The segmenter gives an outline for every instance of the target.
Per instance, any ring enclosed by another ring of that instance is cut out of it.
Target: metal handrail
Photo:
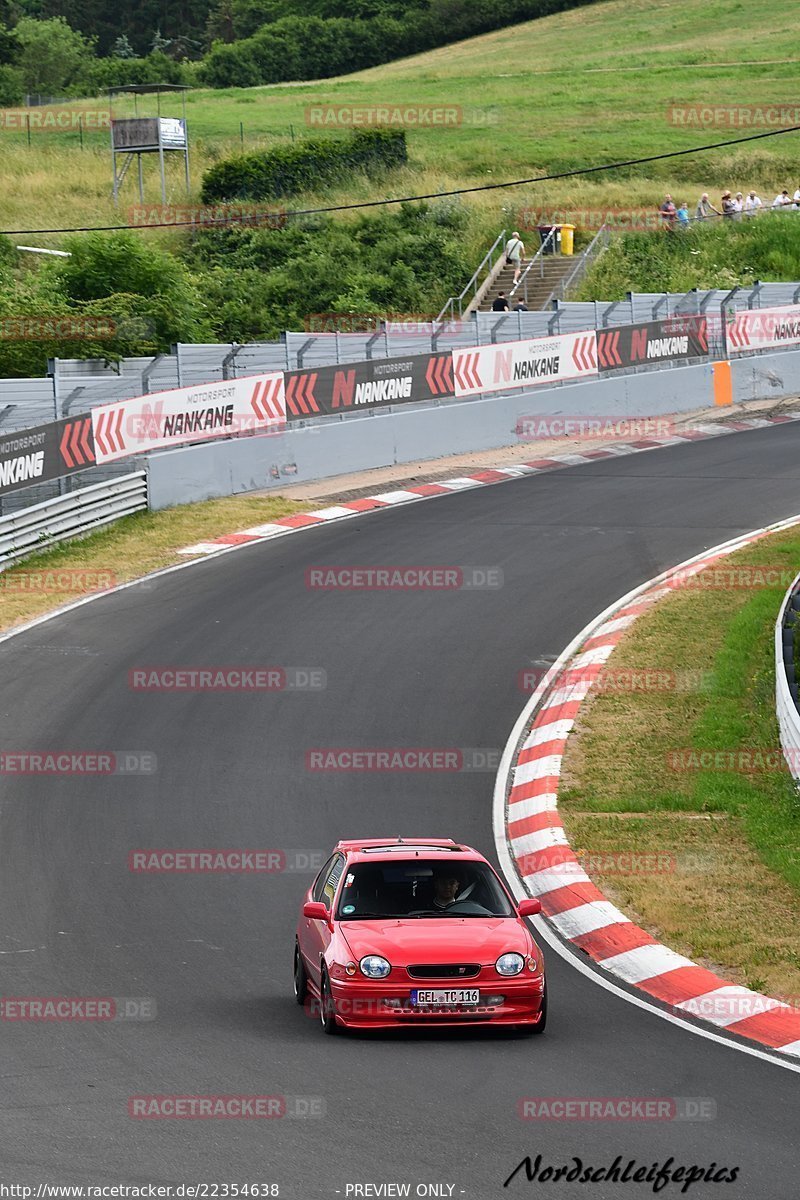
[[[540,278],[544,278],[544,255],[549,242],[553,239],[553,246],[555,246],[555,239],[558,226],[553,226],[539,248],[536,252],[518,281],[512,288],[509,294],[509,299],[514,296],[515,292],[524,284],[524,301],[527,306],[528,299],[528,275],[538,261]]]
[[[499,245],[505,245],[506,232],[504,228],[500,233],[460,294],[456,297],[450,297],[436,318],[435,323],[440,323],[449,309],[449,320],[455,320],[455,306],[458,305],[458,314],[459,320],[463,315],[463,300],[468,291],[474,286],[475,295],[478,289],[476,283],[485,265],[489,263],[487,274],[494,268],[494,253]]]
[[[543,307],[547,308],[557,299],[564,299],[567,291],[585,272],[589,264],[610,241],[610,231],[607,225],[603,224],[594,237],[587,248],[580,255],[572,271],[558,283],[548,297]]]

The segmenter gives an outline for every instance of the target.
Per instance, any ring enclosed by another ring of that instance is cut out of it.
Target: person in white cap
[[[751,190],[745,199],[744,204],[744,210],[746,215],[753,216],[763,207],[762,201],[755,191]]]

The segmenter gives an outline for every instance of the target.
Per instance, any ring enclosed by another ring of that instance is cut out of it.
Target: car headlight
[[[383,979],[391,972],[391,965],[385,958],[375,955],[368,955],[361,959],[360,964],[360,969],[363,975],[369,978],[376,979]]]
[[[523,970],[525,960],[521,954],[513,952],[503,954],[499,957],[496,963],[496,969],[498,973],[504,976],[514,976],[519,974]]]

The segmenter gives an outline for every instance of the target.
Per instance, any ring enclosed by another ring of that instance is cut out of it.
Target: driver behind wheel
[[[442,910],[449,908],[454,904],[461,889],[461,880],[457,871],[452,867],[445,865],[434,870],[434,890],[433,907]]]

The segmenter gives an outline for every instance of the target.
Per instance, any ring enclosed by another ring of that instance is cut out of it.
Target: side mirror
[[[323,903],[310,901],[304,904],[303,909],[303,916],[308,919],[313,920],[319,920],[328,923],[330,918],[328,910]]]
[[[540,900],[536,898],[526,898],[519,903],[518,910],[521,917],[535,916],[541,913],[542,908]]]

